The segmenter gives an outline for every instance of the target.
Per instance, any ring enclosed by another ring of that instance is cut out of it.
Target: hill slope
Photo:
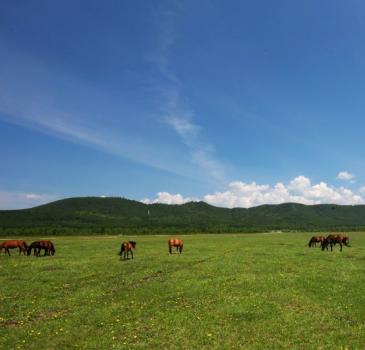
[[[288,203],[277,205],[264,205],[247,209],[243,208],[228,209],[215,207],[203,202],[191,202],[180,205],[152,204],[148,205],[141,202],[120,198],[81,197],[83,198],[71,198],[57,201],[30,209],[16,210],[0,210],[0,233],[4,234],[11,233],[50,233],[54,234],[78,232],[113,233],[125,232],[146,234],[150,233],[179,232],[255,232],[271,230],[356,230],[365,228],[365,205],[351,206],[329,205],[314,205],[310,206],[292,203]]]

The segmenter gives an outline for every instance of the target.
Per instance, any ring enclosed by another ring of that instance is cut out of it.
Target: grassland
[[[57,249],[55,256],[41,258],[18,256],[15,251],[10,258],[4,255],[0,256],[0,346],[5,349],[265,349],[363,349],[365,345],[365,233],[351,233],[351,246],[340,253],[337,246],[333,253],[305,246],[311,234],[281,234],[200,235],[181,236],[185,242],[183,256],[167,254],[167,236],[134,236],[52,237]],[[133,238],[138,242],[134,260],[120,261],[117,253],[121,241]]]

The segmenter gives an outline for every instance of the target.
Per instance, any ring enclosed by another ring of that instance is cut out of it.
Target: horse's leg
[[[131,256],[133,260],[133,251],[131,249],[130,253],[131,251]]]
[[[339,243],[340,245],[340,252],[342,252],[342,248],[343,246],[341,242]]]
[[[11,256],[10,252],[8,248],[5,248],[5,249],[8,254],[8,256]]]

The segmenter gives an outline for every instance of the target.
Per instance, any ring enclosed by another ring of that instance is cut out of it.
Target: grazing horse
[[[176,247],[177,251],[181,254],[183,249],[183,241],[179,239],[170,239],[169,241],[168,239],[169,254],[172,254],[172,247]]]
[[[330,245],[331,249],[332,252],[333,250],[333,246],[337,244],[341,245],[340,246],[340,250],[342,253],[342,249],[343,245],[349,247],[349,237],[345,235],[339,234],[333,235],[335,234],[330,234],[324,239],[321,245],[322,249],[323,252],[325,249],[328,250],[328,245]]]
[[[54,246],[52,242],[48,240],[42,240],[40,241],[36,241],[31,243],[27,250],[27,254],[28,256],[31,255],[32,249],[34,250],[34,255],[38,257],[40,256],[40,253],[43,248],[45,252],[43,256],[55,255],[55,250]]]
[[[5,251],[5,255],[7,252],[9,256],[11,256],[9,250],[10,249],[19,248],[19,254],[20,256],[22,252],[25,255],[27,249],[27,245],[25,241],[23,240],[10,240],[0,243],[0,255],[2,251],[3,248]]]
[[[121,248],[119,254],[117,255],[120,255],[120,259],[122,259],[122,254],[124,260],[129,258],[129,251],[131,254],[132,260],[133,258],[133,250],[131,249],[136,249],[136,242],[134,241],[130,241],[128,242],[124,242],[121,244]]]
[[[308,245],[309,247],[313,247],[314,246],[315,248],[317,243],[321,243],[322,245],[322,243],[325,238],[324,236],[313,236],[310,240]]]
[[[54,256],[55,252],[56,251],[53,243],[49,240],[44,240],[46,241],[41,241],[43,247],[40,249],[44,249],[45,251],[44,255],[50,255]]]

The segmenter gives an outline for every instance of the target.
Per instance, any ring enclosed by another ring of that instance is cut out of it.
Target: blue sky
[[[363,113],[365,109],[365,5],[360,1],[222,1],[38,1],[5,1],[0,2],[0,209],[29,207],[60,198],[75,196],[120,196],[147,202],[182,203],[189,200],[204,200],[215,205],[231,207],[283,202],[361,204],[365,199],[363,150],[365,146]]]

